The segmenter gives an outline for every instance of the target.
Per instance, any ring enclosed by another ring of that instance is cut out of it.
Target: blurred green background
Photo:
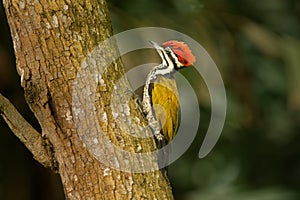
[[[188,35],[200,43],[209,53],[218,66],[226,87],[228,106],[226,122],[221,137],[213,151],[206,157],[201,160],[197,157],[201,142],[207,129],[210,115],[209,98],[203,86],[199,86],[199,98],[201,113],[201,121],[198,135],[195,141],[186,153],[178,160],[169,167],[169,174],[174,193],[175,199],[202,200],[300,200],[300,40],[300,0],[267,0],[263,1],[245,0],[167,0],[163,1],[153,0],[111,0],[109,3],[112,21],[115,33],[134,28],[148,26],[164,27],[176,30]],[[45,169],[32,159],[30,154],[18,140],[11,133],[4,122],[0,118],[0,200],[64,199],[58,176]],[[0,33],[0,92],[10,98],[27,120],[39,128],[23,99],[18,76],[15,69],[12,44],[3,8],[1,6]],[[191,71],[184,71],[184,75],[193,83],[198,81]]]

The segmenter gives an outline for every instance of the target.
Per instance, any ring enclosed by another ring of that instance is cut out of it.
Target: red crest
[[[171,40],[171,41],[164,42],[163,45],[165,47],[170,47],[177,56],[179,61],[179,62],[183,64],[183,66],[190,66],[194,64],[195,60],[195,58],[187,44],[183,43],[185,42],[180,42],[175,40]]]

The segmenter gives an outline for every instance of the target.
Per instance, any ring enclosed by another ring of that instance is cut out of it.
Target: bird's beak
[[[149,41],[157,51],[162,51],[163,49],[163,47],[162,47],[155,42],[150,40]]]
[[[149,41],[153,46],[154,47],[164,63],[165,61],[164,57],[165,52],[164,48],[156,43],[157,42]]]

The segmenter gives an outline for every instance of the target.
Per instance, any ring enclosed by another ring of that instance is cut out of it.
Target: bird
[[[142,108],[148,122],[149,126],[153,132],[157,147],[159,149],[170,143],[176,135],[179,124],[179,97],[176,82],[173,75],[179,70],[193,65],[195,61],[195,57],[188,45],[183,42],[175,40],[171,40],[165,42],[160,45],[153,41],[149,41],[156,50],[162,60],[161,64],[153,67],[147,76],[145,85],[143,89]],[[160,165],[165,166],[168,164],[162,161]],[[168,152],[164,152],[164,154],[168,154]],[[164,157],[168,155],[161,155]]]

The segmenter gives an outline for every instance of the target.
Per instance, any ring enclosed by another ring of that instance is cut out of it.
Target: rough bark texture
[[[17,70],[21,77],[21,84],[24,89],[26,101],[36,116],[42,128],[37,147],[43,149],[48,156],[43,164],[51,168],[60,174],[65,193],[67,199],[173,199],[169,183],[158,170],[146,173],[133,173],[116,170],[103,164],[89,151],[83,143],[73,119],[76,113],[72,109],[72,83],[75,79],[85,57],[99,43],[112,35],[106,2],[102,0],[73,1],[17,0],[3,0],[13,39],[16,58]],[[149,152],[156,148],[152,139],[138,139],[130,136],[116,124],[112,115],[111,104],[111,95],[114,90],[114,84],[122,77],[124,72],[120,62],[115,62],[102,74],[100,84],[96,87],[95,111],[104,134],[111,142],[127,151],[136,152]],[[123,114],[128,118],[135,119],[144,125],[145,121],[140,110],[134,101],[130,101],[129,107],[130,114],[124,109]],[[121,106],[123,97],[130,88],[125,78],[118,86],[117,101]],[[85,137],[93,137],[94,127],[89,126],[89,116],[83,116],[80,126],[90,133]],[[101,137],[91,139],[106,152],[105,146]],[[127,159],[120,155],[116,155],[117,162],[121,163]],[[131,166],[142,165],[144,161],[139,160],[130,164]],[[134,132],[139,131],[134,128],[128,127],[127,131]],[[131,124],[124,121],[120,124],[125,127]],[[38,153],[31,149],[33,156],[39,157]],[[83,87],[87,87],[86,83],[77,83]],[[111,56],[115,53],[113,49],[110,54],[104,56]],[[80,95],[77,99],[86,98]]]

